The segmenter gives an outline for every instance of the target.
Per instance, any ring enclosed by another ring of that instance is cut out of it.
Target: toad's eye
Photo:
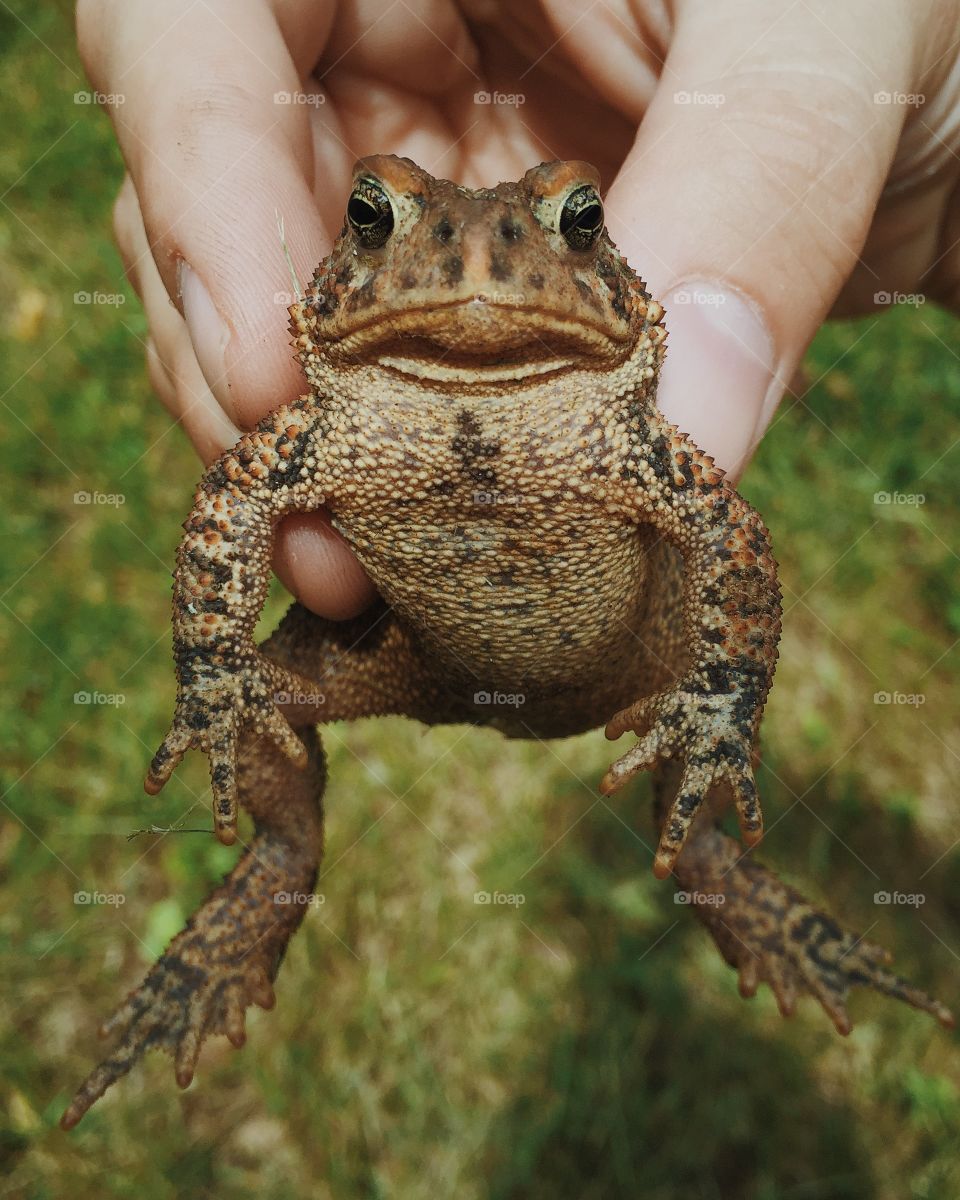
[[[559,216],[559,229],[571,249],[583,251],[589,249],[595,244],[603,229],[604,217],[602,204],[596,188],[591,185],[583,185],[571,192],[565,200]]]
[[[394,214],[390,200],[385,190],[375,179],[361,178],[356,183],[347,204],[347,221],[362,246],[369,249],[379,248],[385,244],[394,227]]]

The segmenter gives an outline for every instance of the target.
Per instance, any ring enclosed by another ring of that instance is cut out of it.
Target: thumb
[[[896,149],[903,120],[902,106],[875,104],[877,90],[909,90],[914,54],[913,22],[900,0],[851,0],[833,7],[771,4],[769,0],[689,0],[679,5],[674,39],[657,90],[632,149],[606,200],[608,222],[614,240],[665,307],[669,342],[657,401],[663,411],[736,478],[762,435],[807,346],[856,263]]]

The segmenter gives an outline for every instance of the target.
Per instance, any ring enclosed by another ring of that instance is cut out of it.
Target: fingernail
[[[208,386],[220,405],[234,421],[237,414],[233,412],[226,369],[226,349],[231,336],[229,328],[218,312],[201,278],[189,264],[181,260],[179,267],[179,290],[187,329],[201,370]]]
[[[658,387],[657,404],[668,420],[686,433],[736,480],[777,403],[773,387],[776,348],[758,306],[739,293],[710,282],[692,281],[673,287],[662,300],[668,337],[667,352]]]

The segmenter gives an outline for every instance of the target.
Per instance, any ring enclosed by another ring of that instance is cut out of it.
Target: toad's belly
[[[634,632],[643,627],[649,600],[645,585],[650,533],[614,519],[599,508],[561,517],[542,502],[475,506],[470,513],[427,512],[408,506],[374,520],[361,512],[336,513],[334,524],[355,550],[382,595],[405,622],[414,628],[449,680],[469,700],[478,692],[522,693],[533,704],[560,691],[580,690],[593,679],[635,674],[631,664],[640,651]]]

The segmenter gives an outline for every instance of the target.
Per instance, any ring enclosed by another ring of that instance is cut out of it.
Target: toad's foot
[[[742,847],[718,830],[709,830],[683,853],[677,865],[678,880],[701,921],[708,928],[725,960],[738,970],[741,995],[752,998],[761,982],[769,983],[783,1016],[792,1015],[799,994],[813,995],[842,1035],[853,1027],[845,1006],[850,988],[864,985],[933,1015],[944,1027],[953,1028],[954,1018],[947,1007],[885,968],[891,959],[888,951],[841,927],[831,916],[811,905],[804,897],[742,851]]]
[[[191,1082],[203,1040],[212,1034],[223,1033],[235,1047],[243,1046],[245,1010],[252,1002],[269,1009],[274,1003],[273,991],[267,970],[257,954],[256,961],[239,964],[221,963],[211,967],[193,966],[178,955],[175,942],[118,1011],[101,1028],[101,1037],[117,1032],[123,1034],[117,1048],[85,1080],[59,1122],[64,1130],[72,1129],[111,1085],[129,1072],[146,1050],[157,1046],[174,1054],[176,1082],[183,1088]]]
[[[762,817],[752,767],[754,733],[751,715],[754,710],[749,687],[720,693],[681,688],[649,697],[615,715],[606,726],[606,736],[614,740],[629,728],[642,735],[637,743],[610,767],[599,787],[606,796],[613,793],[635,774],[667,759],[677,759],[683,765],[679,786],[663,824],[653,870],[660,879],[669,875],[708,792],[714,784],[728,783],[735,799],[742,837],[750,847],[762,837]]]
[[[116,1049],[87,1077],[60,1121],[63,1129],[71,1129],[114,1082],[126,1075],[146,1051],[157,1046],[174,1055],[176,1083],[185,1088],[192,1079],[203,1041],[209,1036],[223,1033],[236,1048],[245,1042],[245,1011],[251,1003],[267,1009],[274,1005],[273,983],[288,940],[302,919],[315,872],[315,858],[259,837],[224,884],[212,894],[171,943],[140,985],[101,1028],[101,1036],[121,1035]]]
[[[298,767],[306,762],[304,747],[275,705],[293,679],[270,662],[252,654],[248,660],[214,668],[202,661],[191,675],[189,684],[182,683],[172,726],[153,758],[143,786],[151,796],[159,792],[189,749],[200,749],[209,755],[215,832],[219,840],[228,846],[236,840],[238,801],[237,772],[237,745],[242,730],[267,736]]]

